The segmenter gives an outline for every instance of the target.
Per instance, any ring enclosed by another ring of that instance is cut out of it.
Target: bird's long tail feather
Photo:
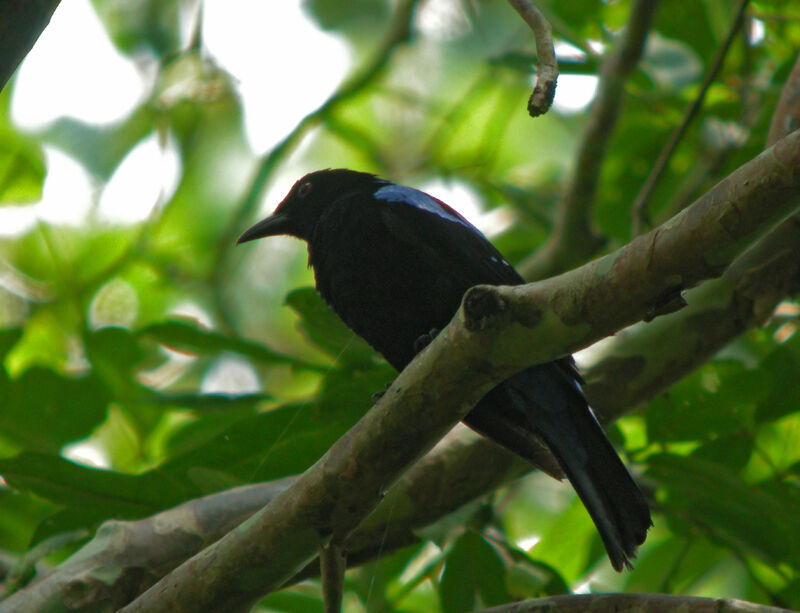
[[[539,437],[551,451],[587,509],[599,532],[613,566],[618,571],[631,566],[630,560],[635,557],[637,547],[645,540],[647,529],[652,525],[648,505],[642,493],[591,412],[576,381],[569,378],[558,364],[551,363],[527,369],[501,384],[486,396],[465,421],[479,431],[529,460],[542,455],[536,448],[535,437]],[[481,418],[489,413],[493,416],[489,421]],[[506,417],[498,421],[499,415]]]

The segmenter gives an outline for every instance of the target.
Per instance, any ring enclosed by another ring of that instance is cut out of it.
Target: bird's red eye
[[[302,198],[307,196],[312,190],[312,184],[310,181],[306,181],[299,186],[297,190],[297,196]]]

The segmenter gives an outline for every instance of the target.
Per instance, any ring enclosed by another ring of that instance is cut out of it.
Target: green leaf
[[[258,415],[238,420],[215,433],[202,444],[175,457],[159,468],[180,479],[192,467],[203,467],[222,471],[246,482],[272,479],[301,472],[315,461],[364,414],[371,404],[370,393],[382,388],[386,370],[379,368],[372,371],[347,373],[335,369],[326,377],[318,404],[303,403],[286,405]],[[180,435],[181,447],[186,449],[191,440]]]
[[[0,487],[0,548],[4,551],[22,552],[29,546],[31,538],[41,521],[53,513],[55,506],[51,503],[39,497],[10,489],[6,487]]]
[[[0,377],[5,373],[5,368],[1,366],[5,357],[22,336],[23,332],[22,328],[9,328],[0,330]]]
[[[717,436],[731,434],[752,428],[755,407],[762,392],[753,379],[760,376],[737,362],[727,361],[707,364],[670,388],[668,392],[649,403],[645,415],[649,440],[666,442],[703,440]]]
[[[84,333],[84,345],[88,360],[92,363],[93,371],[100,375],[107,384],[118,393],[128,393],[141,389],[141,385],[135,380],[136,368],[143,359],[144,354],[139,344],[129,330],[116,327],[105,327],[95,331],[88,331]]]
[[[287,295],[285,303],[301,317],[300,329],[311,342],[330,355],[340,364],[368,364],[374,361],[376,355],[374,350],[369,347],[367,343],[355,335],[322,300],[314,288],[307,287],[294,290]]]
[[[102,517],[135,518],[145,516],[175,505],[187,499],[198,496],[200,492],[186,481],[176,480],[161,471],[155,470],[139,475],[131,475],[79,465],[57,456],[35,452],[24,452],[17,457],[0,461],[0,473],[9,484],[21,490],[32,492],[46,499],[66,505],[85,507],[92,510]]]
[[[759,380],[752,383],[764,389],[765,396],[759,404],[755,413],[755,420],[760,423],[777,420],[785,416],[800,410],[800,388],[797,384],[797,378],[800,371],[800,353],[790,344],[777,347],[761,362],[759,370]]]
[[[58,453],[65,444],[84,438],[105,418],[106,408],[112,397],[103,382],[93,375],[77,378],[66,377],[45,368],[34,367],[27,370],[17,379],[0,379],[0,396],[3,400],[3,406],[0,412],[0,429],[5,437],[12,439],[33,449]]]
[[[251,410],[264,401],[271,399],[269,395],[257,393],[234,395],[219,393],[195,394],[166,394],[154,393],[146,399],[149,402],[162,405],[188,408],[201,411],[234,411]]]
[[[148,338],[177,351],[198,355],[215,355],[227,351],[236,353],[265,364],[287,364],[316,371],[323,370],[323,366],[308,363],[300,359],[274,351],[258,343],[234,337],[227,336],[214,331],[202,328],[195,324],[187,321],[173,320],[160,323],[152,324],[139,331],[138,336]]]
[[[53,513],[38,523],[31,539],[30,545],[38,543],[57,535],[66,534],[73,534],[79,531],[87,531],[88,535],[101,523],[110,517],[104,513],[104,509],[81,505],[83,506],[67,506]]]
[[[272,593],[260,601],[260,608],[257,610],[275,611],[279,611],[283,613],[323,613],[324,609],[323,603],[321,597],[305,593],[301,593],[287,589],[283,589]]]
[[[310,17],[316,21],[320,28],[327,30],[343,30],[347,31],[359,24],[369,23],[372,28],[375,24],[383,22],[389,17],[390,13],[389,3],[384,0],[351,0],[344,3],[333,0],[307,0],[304,7]]]
[[[439,591],[442,609],[446,613],[460,613],[474,609],[477,602],[482,606],[491,606],[508,602],[511,598],[506,587],[506,572],[504,564],[494,547],[481,536],[473,531],[468,530],[458,538],[446,557],[444,570],[439,585]]]
[[[46,173],[44,158],[39,144],[33,139],[28,138],[10,129],[0,129],[0,203],[27,203],[37,201],[41,199],[43,181]]]
[[[525,551],[503,540],[492,536],[491,541],[496,547],[502,548],[504,555],[514,563],[509,566],[507,582],[510,591],[515,598],[522,599],[544,596],[570,593],[569,586],[564,578],[555,567],[535,559]]]
[[[797,521],[797,509],[787,506],[785,499],[757,486],[746,483],[730,468],[722,464],[670,454],[650,455],[648,475],[661,483],[668,494],[663,504],[666,511],[700,526],[714,538],[734,549],[743,547],[770,563],[788,562],[796,566],[800,563],[800,550],[795,546],[800,540],[800,525]]]
[[[691,453],[691,457],[722,464],[734,471],[744,469],[751,457],[755,442],[750,434],[734,433],[713,440],[703,444]]]

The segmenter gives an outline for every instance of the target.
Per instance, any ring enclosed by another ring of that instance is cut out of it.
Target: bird
[[[305,240],[318,294],[353,332],[364,339],[398,371],[403,369],[438,330],[443,329],[457,312],[465,291],[478,284],[519,285],[525,280],[477,228],[444,202],[420,190],[392,182],[369,173],[346,169],[325,169],[309,173],[297,181],[272,214],[252,226],[239,237],[237,244],[275,235],[286,235]],[[571,355],[553,361],[526,368],[492,388],[463,419],[464,424],[528,461],[541,457],[542,444],[550,450],[594,521],[614,570],[629,568],[652,523],[647,500],[605,434],[582,392],[582,379]]]

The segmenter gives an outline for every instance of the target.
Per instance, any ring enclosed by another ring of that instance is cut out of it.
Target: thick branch
[[[635,321],[672,307],[674,294],[707,278],[718,276],[744,248],[800,206],[800,135],[792,135],[745,165],[672,220],[611,255],[555,279],[520,287],[479,286],[467,292],[461,309],[442,333],[405,369],[375,407],[296,482],[245,523],[185,563],[130,605],[125,611],[192,610],[238,606],[280,586],[314,558],[319,544],[329,538],[345,539],[377,505],[383,493],[408,466],[432,446],[492,386],[523,366],[548,360],[593,341]]]
[[[551,26],[542,13],[533,4],[530,0],[509,0],[510,3],[532,30],[535,37],[538,64],[536,82],[527,106],[530,117],[537,117],[547,112],[551,106],[554,98],[558,73],[558,66],[553,42]]]
[[[759,605],[736,599],[716,599],[677,595],[657,594],[569,594],[536,599],[486,609],[481,613],[582,613],[589,610],[595,613],[637,613],[645,610],[651,613],[682,613],[688,611],[695,613],[791,613],[789,610],[765,605]]]
[[[613,49],[602,63],[596,97],[590,109],[585,128],[577,150],[575,166],[565,194],[557,209],[554,230],[546,244],[537,252],[520,265],[520,271],[526,279],[542,279],[571,268],[596,253],[603,242],[590,228],[590,213],[594,205],[600,173],[606,150],[614,131],[624,98],[624,86],[639,60],[658,5],[657,0],[637,0],[633,7],[628,23]]]
[[[346,557],[339,544],[331,541],[329,544],[320,546],[319,553],[319,562],[321,574],[324,609],[325,613],[339,613],[342,607],[344,578],[346,566]]]
[[[723,347],[748,330],[764,323],[779,301],[800,291],[800,219],[796,214],[783,223],[733,264],[721,278],[705,283],[686,294],[687,308],[645,324],[638,324],[625,332],[601,359],[599,363],[584,373],[586,384],[585,390],[595,409],[606,419],[613,419],[655,396],[715,355]]]

